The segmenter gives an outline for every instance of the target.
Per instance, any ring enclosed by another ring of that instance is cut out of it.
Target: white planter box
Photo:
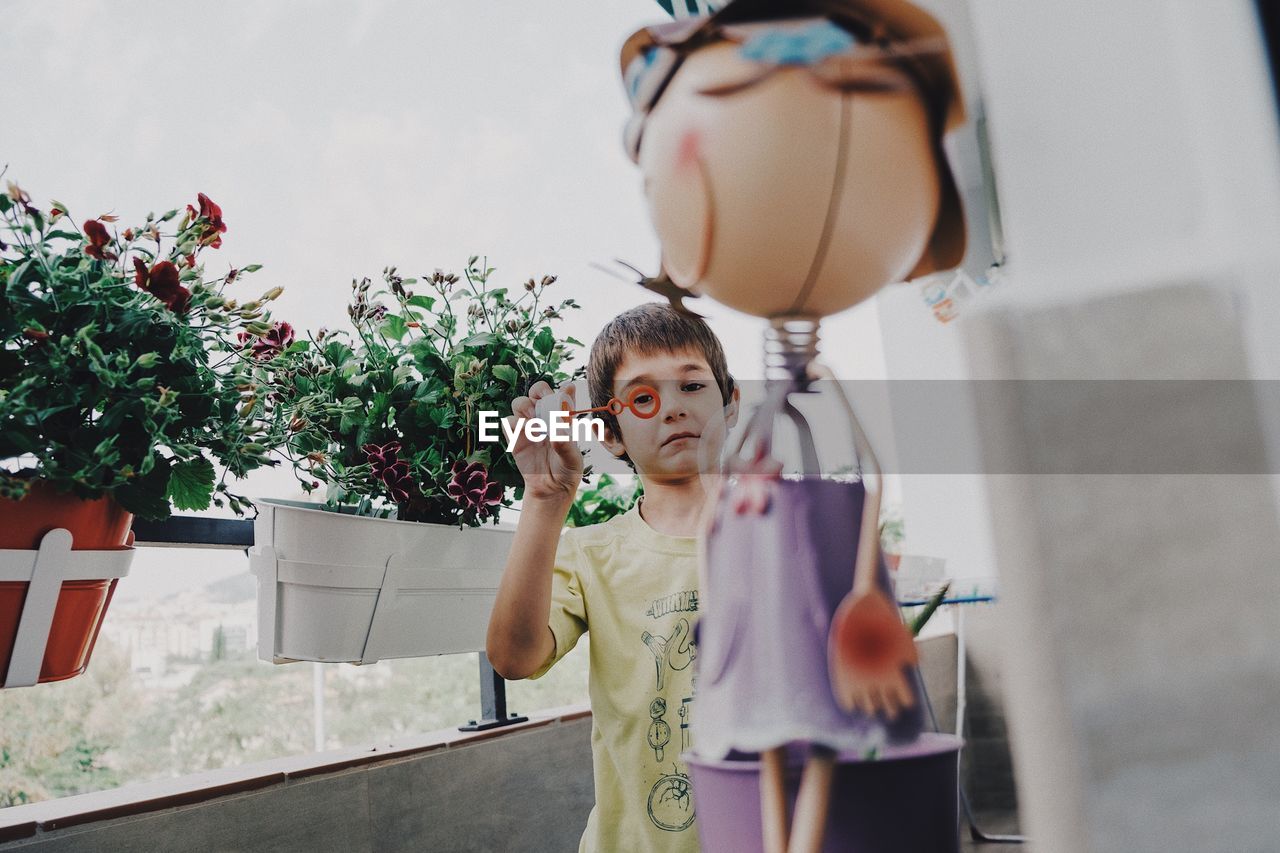
[[[371,663],[381,659],[483,651],[488,619],[514,533],[513,526],[469,528],[370,518],[319,510],[312,504],[258,499],[259,515],[255,522],[255,546],[250,553],[251,569],[258,578],[259,658],[277,663],[299,660],[330,662]]]

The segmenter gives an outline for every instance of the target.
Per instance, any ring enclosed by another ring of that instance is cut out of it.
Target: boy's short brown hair
[[[618,368],[629,352],[645,355],[694,349],[704,357],[715,378],[725,406],[730,402],[735,384],[728,371],[726,359],[720,342],[707,323],[700,318],[679,312],[664,303],[653,302],[643,304],[619,314],[606,324],[593,342],[587,368],[588,385],[592,407],[605,406],[613,396],[613,386]],[[614,435],[621,436],[617,420],[605,411],[600,415]]]

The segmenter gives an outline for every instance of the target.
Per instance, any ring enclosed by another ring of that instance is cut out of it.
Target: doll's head
[[[627,129],[627,149],[642,169],[651,215],[663,247],[663,267],[676,284],[753,315],[819,317],[835,313],[868,298],[884,285],[958,264],[964,253],[964,227],[955,184],[941,146],[944,133],[963,119],[957,84],[943,31],[934,19],[903,0],[736,0],[715,15],[642,30],[624,44],[621,64],[635,113]]]

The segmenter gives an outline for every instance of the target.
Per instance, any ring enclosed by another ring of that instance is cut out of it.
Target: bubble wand
[[[567,402],[562,405],[562,410],[569,412],[570,418],[593,412],[606,411],[615,417],[621,415],[624,410],[630,409],[637,418],[644,419],[649,419],[657,415],[661,404],[660,395],[655,388],[645,385],[641,385],[634,388],[628,395],[625,401],[618,397],[613,397],[603,406],[577,410],[570,409]],[[652,401],[645,403],[639,403],[639,397],[650,396]]]

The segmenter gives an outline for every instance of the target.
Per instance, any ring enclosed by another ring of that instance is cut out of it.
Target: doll
[[[694,737],[700,753],[759,752],[765,850],[820,850],[836,751],[868,742],[880,730],[891,740],[911,739],[920,731],[920,702],[913,683],[914,645],[896,610],[878,546],[879,474],[874,452],[829,370],[817,361],[819,320],[868,299],[886,284],[956,266],[965,254],[964,226],[957,188],[941,146],[944,134],[964,120],[958,85],[944,32],[933,18],[904,0],[735,0],[714,14],[641,30],[623,45],[622,70],[634,111],[625,131],[626,150],[641,169],[650,213],[662,246],[662,275],[679,288],[768,320],[768,399],[753,415],[716,498],[703,538],[704,612],[699,629],[698,716]],[[812,392],[823,380],[835,387],[860,461],[861,483],[782,479],[772,440],[774,419],[787,417],[798,427],[807,476],[818,474],[808,428],[789,396]],[[790,833],[783,790],[784,746],[799,741],[810,748]]]

